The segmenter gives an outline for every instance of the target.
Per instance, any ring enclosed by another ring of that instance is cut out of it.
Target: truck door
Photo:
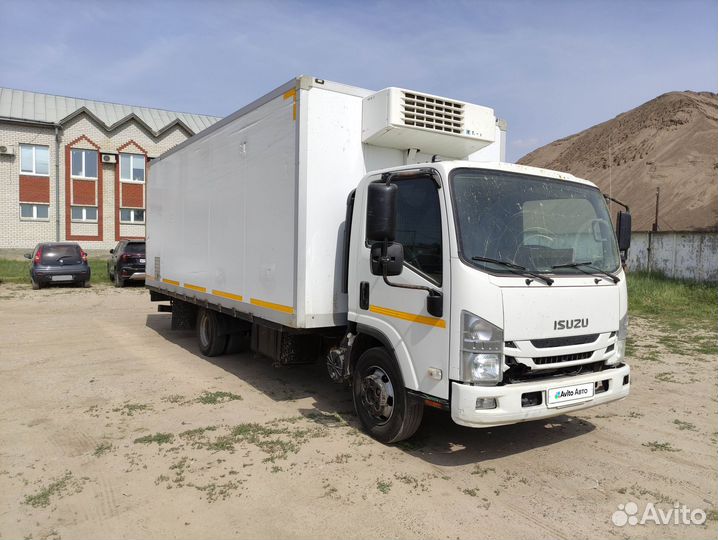
[[[442,318],[427,313],[427,291],[398,288],[386,284],[381,276],[372,275],[370,267],[370,247],[365,238],[359,243],[356,287],[360,289],[356,308],[357,322],[382,333],[391,343],[407,388],[448,400],[449,340],[449,248],[446,213],[440,187],[433,178],[425,175],[391,180],[398,185],[396,241],[404,246],[404,266],[402,274],[388,278],[393,283],[428,286],[442,293],[444,301]],[[366,201],[362,223],[366,221]],[[360,234],[364,235],[365,227]]]

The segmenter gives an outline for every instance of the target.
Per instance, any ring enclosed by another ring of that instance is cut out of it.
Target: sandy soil
[[[660,344],[654,324],[632,319],[635,350],[632,394],[626,400],[574,415],[483,431],[455,426],[446,413],[429,410],[417,436],[407,443],[387,448],[359,432],[348,389],[329,383],[322,365],[275,369],[268,360],[248,354],[206,359],[199,356],[192,333],[169,331],[169,314],[158,313],[142,288],[117,290],[107,287],[31,291],[25,286],[0,286],[0,538],[275,538],[489,538],[607,538],[716,538],[716,361],[712,354],[676,355]],[[711,511],[705,526],[616,526],[610,520],[618,506],[631,501],[671,508],[673,501]]]

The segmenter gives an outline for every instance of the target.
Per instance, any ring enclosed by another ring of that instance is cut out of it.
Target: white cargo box
[[[363,101],[375,92],[307,77],[298,77],[153,160],[148,177],[147,246],[147,286],[296,328],[312,328],[334,326],[346,323],[346,294],[342,293],[343,238],[347,196],[368,171],[406,164],[409,154],[415,162],[429,161],[434,154],[449,155],[446,134],[422,146],[419,152],[408,152],[409,147],[392,147],[385,141],[379,146],[362,142]],[[498,130],[492,110],[481,108],[482,130],[495,133],[482,133],[481,147],[490,144]],[[458,144],[465,145],[465,134],[455,138]],[[477,148],[471,144],[466,151],[466,156]]]

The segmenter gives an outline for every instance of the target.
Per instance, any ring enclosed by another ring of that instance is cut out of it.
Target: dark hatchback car
[[[145,254],[146,246],[145,241],[121,240],[115,248],[110,250],[112,256],[107,262],[109,278],[114,281],[116,287],[123,287],[127,281],[144,281],[145,277]]]
[[[87,255],[77,243],[39,243],[32,253],[28,253],[24,256],[31,260],[30,275],[33,289],[39,289],[50,284],[73,283],[88,287],[90,283],[91,273],[90,267],[87,261]]]

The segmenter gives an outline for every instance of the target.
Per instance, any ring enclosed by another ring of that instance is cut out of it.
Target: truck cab
[[[350,353],[354,401],[363,426],[378,439],[388,442],[404,438],[416,429],[425,404],[446,409],[457,424],[475,427],[490,427],[553,416],[620,399],[630,392],[630,369],[624,362],[627,327],[626,280],[606,201],[596,185],[568,174],[512,164],[445,161],[387,169],[367,174],[350,199],[351,233],[347,276]]]

